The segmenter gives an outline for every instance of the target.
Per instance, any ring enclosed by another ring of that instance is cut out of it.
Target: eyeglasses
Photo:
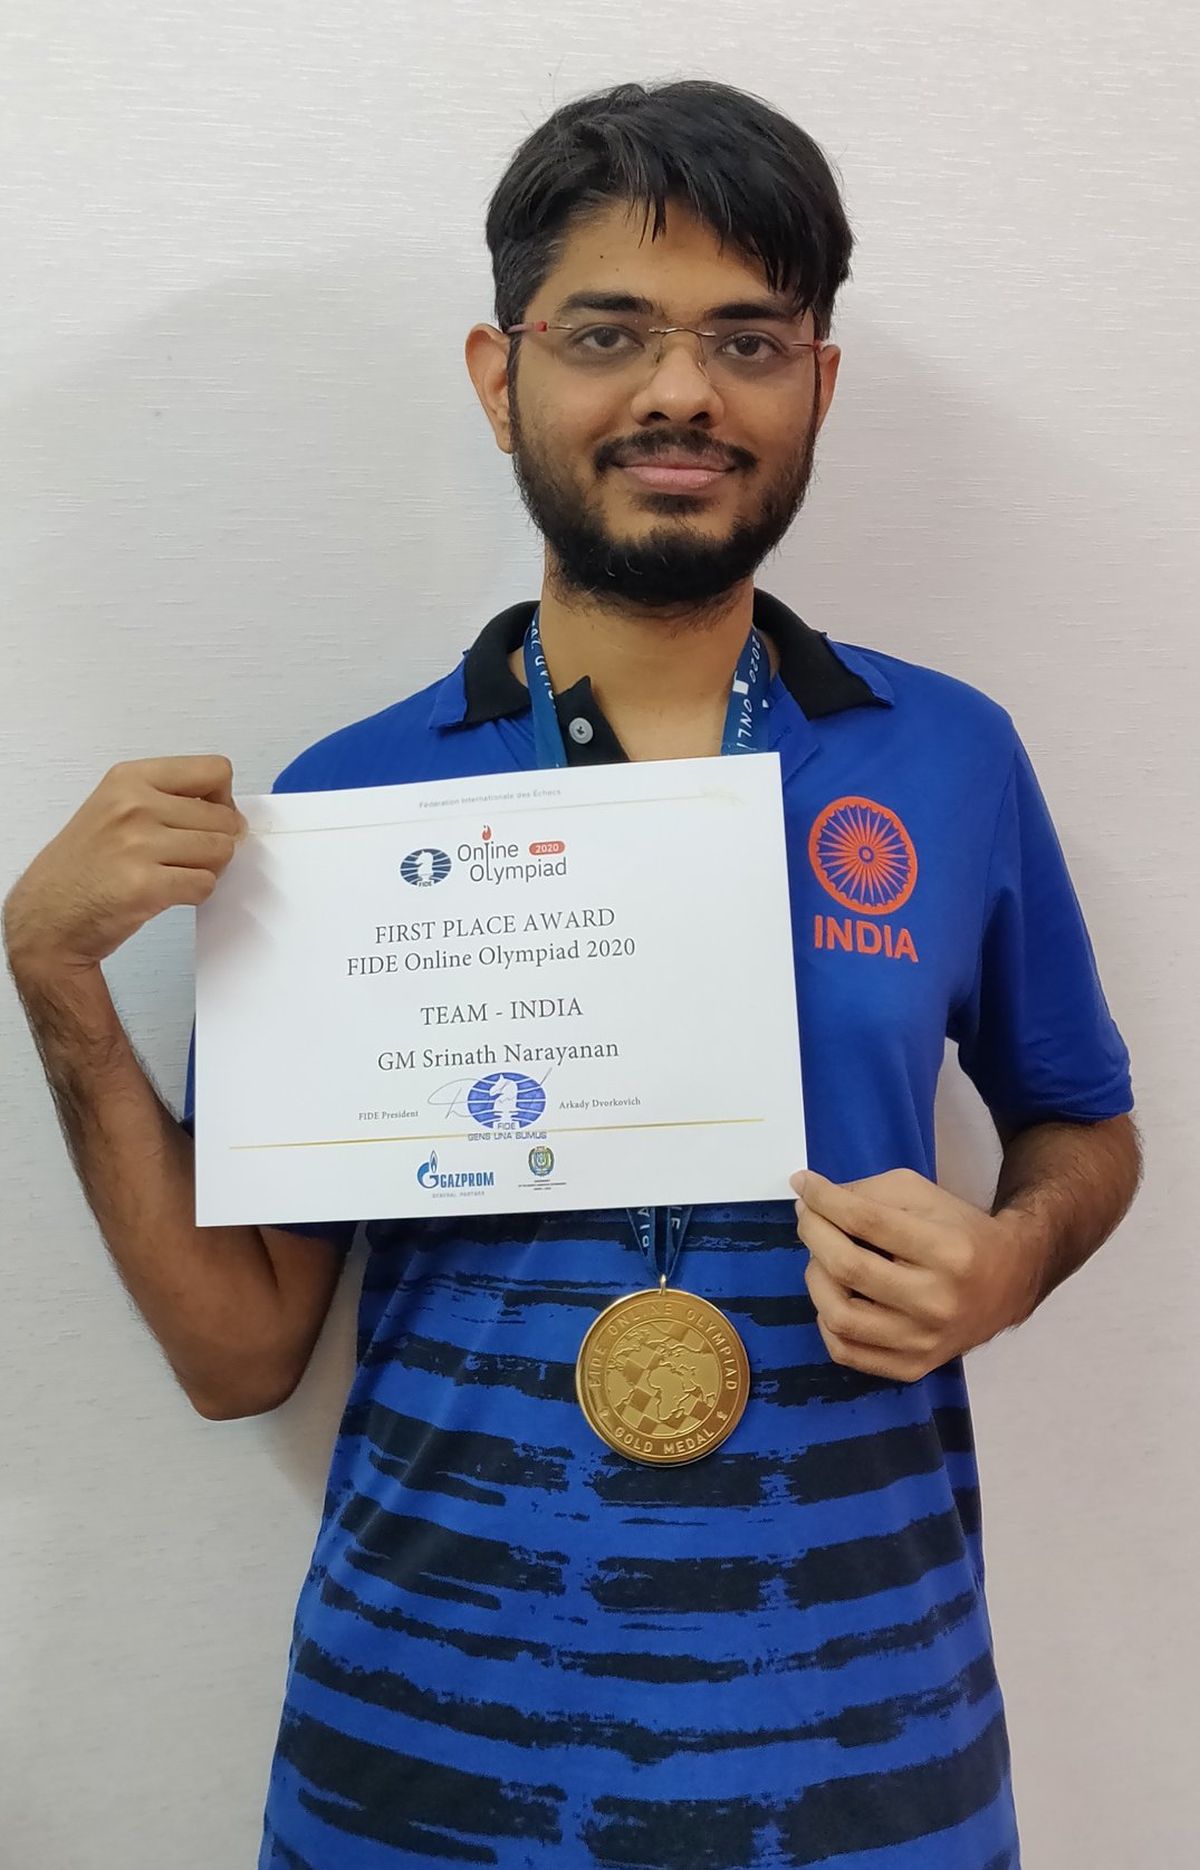
[[[554,357],[579,374],[643,378],[659,365],[665,336],[684,330],[699,339],[700,365],[711,380],[741,385],[760,380],[791,378],[804,353],[838,348],[826,340],[799,340],[786,337],[787,326],[756,324],[739,319],[713,321],[710,330],[685,326],[653,327],[646,318],[627,317],[618,322],[607,321],[576,325],[536,321],[507,327],[505,335],[543,334]]]

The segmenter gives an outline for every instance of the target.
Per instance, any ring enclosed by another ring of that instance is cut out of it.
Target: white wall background
[[[497,608],[537,591],[540,555],[461,363],[465,330],[492,311],[482,225],[486,199],[514,145],[560,101],[617,80],[710,75],[762,94],[813,132],[841,168],[859,248],[838,321],[844,366],[805,514],[761,579],[821,629],[953,672],[1011,708],[1037,764],[1084,900],[1111,1002],[1133,1050],[1149,1184],[1120,1235],[1024,1329],[972,1357],[993,1617],[1010,1718],[1027,1870],[1185,1870],[1197,1842],[1196,1156],[1197,678],[1200,26],[1187,0],[968,0],[838,4],[528,0],[299,0],[265,9],[231,0],[8,0],[0,20],[0,519],[4,703],[0,886],[7,886],[116,759],[224,750],[244,792],[260,791],[303,745],[441,673]],[[351,1365],[355,1262],[303,1387],[274,1417],[214,1426],[193,1415],[123,1293],[72,1179],[31,1046],[5,982],[0,1030],[0,1862],[25,1870],[238,1870],[253,1863],[292,1616]],[[144,932],[109,968],[118,1006],[169,1098],[179,1096],[190,1013],[191,917],[178,910]],[[940,1103],[944,1180],[986,1203],[996,1158],[985,1113],[951,1065]]]

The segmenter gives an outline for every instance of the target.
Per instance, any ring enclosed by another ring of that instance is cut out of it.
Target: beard
[[[514,473],[524,507],[547,546],[547,582],[565,601],[581,597],[660,614],[691,613],[691,621],[702,623],[704,609],[719,615],[731,589],[752,577],[768,554],[778,546],[802,506],[812,476],[818,425],[816,400],[802,451],[766,490],[756,515],[738,519],[726,537],[712,535],[691,523],[692,495],[648,493],[643,497],[666,516],[662,524],[623,536],[606,526],[597,501],[590,501],[566,472],[555,465],[521,427],[515,384],[510,389],[510,426]],[[729,471],[736,475],[745,470],[736,464]]]

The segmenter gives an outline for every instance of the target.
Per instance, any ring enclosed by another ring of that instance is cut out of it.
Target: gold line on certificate
[[[312,1141],[250,1145],[229,1145],[231,1152],[236,1153],[275,1150],[358,1146],[383,1143],[419,1143],[452,1140],[473,1133],[457,1131],[430,1134],[342,1139],[321,1139]],[[553,1135],[623,1131],[759,1125],[766,1121],[761,1117],[729,1119],[709,1119],[606,1125],[553,1125]]]

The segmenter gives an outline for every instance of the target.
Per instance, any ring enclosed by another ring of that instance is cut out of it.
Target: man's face
[[[478,326],[467,341],[468,364],[501,446],[511,453],[522,501],[546,543],[550,578],[565,594],[580,593],[652,610],[706,604],[748,578],[782,539],[803,502],[812,472],[816,438],[832,396],[839,354],[799,352],[793,367],[759,381],[715,382],[701,367],[697,340],[682,332],[665,339],[661,360],[631,374],[571,370],[540,336],[507,340],[520,346],[516,384],[510,396],[494,331]],[[736,301],[771,299],[761,272],[728,247],[722,254],[715,236],[682,205],[673,203],[658,241],[643,233],[643,211],[616,204],[570,237],[562,259],[525,311],[525,318],[585,324],[621,314],[560,309],[567,296],[586,290],[634,294],[663,308],[653,324],[704,324],[708,308]],[[654,462],[664,454],[715,455],[726,471],[698,491],[663,491],[641,482],[625,462]],[[793,335],[815,336],[811,313]]]

